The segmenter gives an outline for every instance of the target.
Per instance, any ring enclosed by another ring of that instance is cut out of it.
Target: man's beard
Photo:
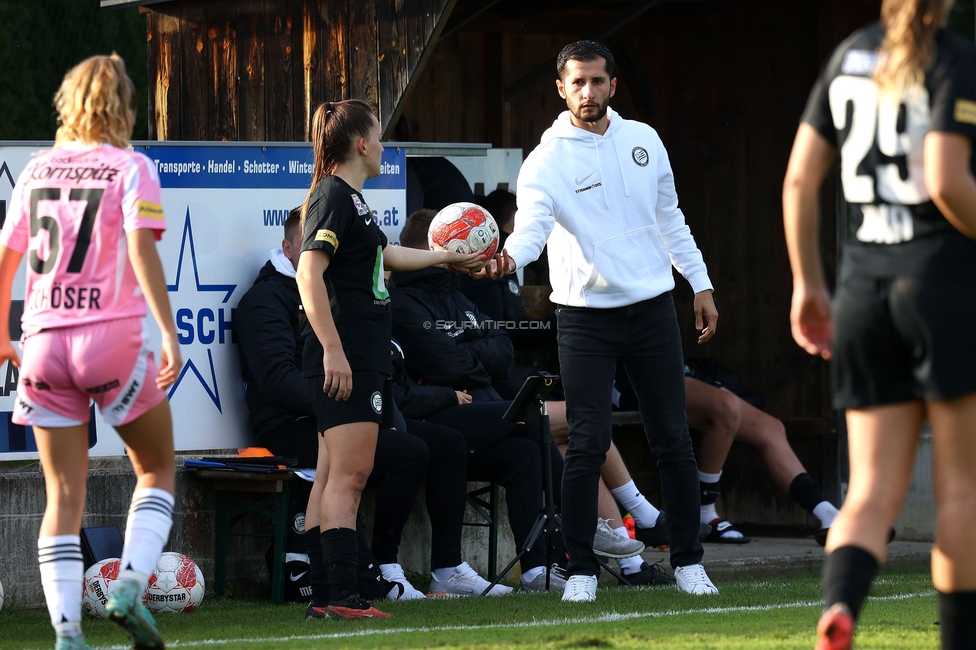
[[[597,112],[590,117],[585,117],[583,116],[581,107],[574,111],[572,109],[571,111],[574,117],[578,120],[589,123],[594,123],[601,120],[606,116],[608,108],[608,103],[606,103],[601,105],[597,103]]]

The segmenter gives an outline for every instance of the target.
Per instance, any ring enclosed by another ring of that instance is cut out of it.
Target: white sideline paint
[[[538,628],[578,624],[601,623],[612,623],[641,618],[659,618],[692,614],[714,614],[768,611],[795,608],[822,607],[822,600],[753,606],[701,608],[688,610],[670,610],[662,612],[636,612],[624,613],[610,612],[596,616],[527,621],[507,624],[473,625],[460,625],[428,627],[370,629],[330,634],[300,635],[261,638],[207,639],[195,641],[166,641],[167,648],[181,648],[215,646],[236,646],[244,644],[298,641],[324,640],[381,635],[424,633],[448,631],[499,629]],[[869,597],[869,601],[890,601],[905,600],[936,595],[934,589],[919,592],[878,597]],[[109,646],[100,646],[95,650],[127,650],[130,645],[113,645]]]

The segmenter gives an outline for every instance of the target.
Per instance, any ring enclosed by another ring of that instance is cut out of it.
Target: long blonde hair
[[[312,193],[316,185],[326,176],[334,174],[337,166],[351,158],[354,139],[358,137],[368,138],[376,119],[368,105],[363,101],[356,99],[350,99],[337,102],[326,102],[318,106],[313,115],[311,123],[311,138],[313,146],[314,168],[310,189],[302,205],[302,223],[304,228],[304,220]]]
[[[108,56],[100,55],[87,58],[67,72],[54,98],[54,105],[58,113],[58,125],[55,146],[59,147],[70,140],[89,144],[106,143],[122,148],[129,147],[135,119],[135,86],[126,73],[125,62],[115,53]]]
[[[879,50],[881,60],[874,74],[874,78],[882,94],[899,96],[907,89],[924,86],[925,72],[933,59],[935,34],[948,15],[955,0],[884,0],[881,11],[881,21],[886,35]]]

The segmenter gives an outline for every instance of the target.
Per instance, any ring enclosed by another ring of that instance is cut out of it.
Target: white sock
[[[76,636],[82,632],[80,627],[82,614],[81,603],[84,568],[79,535],[63,535],[38,539],[38,560],[42,584],[52,625],[61,636]]]
[[[715,519],[719,518],[715,504],[709,504],[700,506],[700,519],[701,523],[708,524]]]
[[[705,483],[714,483],[719,482],[722,474],[722,470],[716,473],[706,473],[699,470],[698,473],[699,481]]]
[[[622,573],[625,575],[636,573],[640,571],[643,563],[641,556],[634,556],[629,558],[623,558],[617,559],[617,563],[620,568]]]
[[[460,564],[459,567],[450,567],[433,569],[431,573],[433,580],[437,582],[444,582],[448,580],[456,573],[460,573]]]
[[[640,570],[643,562],[642,556],[639,555],[628,558],[622,558],[617,560],[618,565],[625,575],[641,571]],[[615,532],[626,538],[630,538],[626,526],[622,526],[615,529]]]
[[[380,564],[379,567],[383,578],[388,581],[398,581],[405,578],[401,565],[395,563],[391,564]]]
[[[526,582],[530,582],[545,572],[545,566],[539,566],[537,567],[533,567],[527,570],[522,573],[522,577]]]
[[[166,491],[156,488],[144,488],[135,491],[132,497],[126,526],[125,539],[120,565],[120,579],[136,579],[144,588],[155,569],[155,564],[165,545],[172,526],[173,496]]]
[[[825,500],[815,506],[812,512],[821,522],[821,528],[829,528],[839,511],[834,505]]]
[[[656,524],[660,511],[650,503],[636,487],[635,482],[632,480],[626,484],[609,491],[613,496],[634,519],[636,525],[642,528],[650,528]]]

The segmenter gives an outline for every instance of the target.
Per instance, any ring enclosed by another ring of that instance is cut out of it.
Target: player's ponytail
[[[94,56],[84,60],[67,72],[54,98],[54,105],[58,113],[58,125],[55,146],[59,147],[70,140],[89,144],[106,143],[122,148],[129,146],[135,118],[135,86],[126,73],[124,61],[116,53],[109,56]]]
[[[881,19],[885,32],[885,38],[880,48],[881,60],[873,76],[882,94],[900,97],[907,89],[918,88],[924,84],[926,71],[933,57],[935,33],[943,23],[950,10],[954,0],[884,0],[881,11]]]
[[[318,106],[313,114],[311,122],[311,141],[313,146],[314,164],[312,183],[301,208],[303,226],[312,192],[317,184],[326,176],[334,174],[337,166],[351,158],[354,140],[358,137],[367,138],[376,119],[366,102],[356,99],[337,102],[326,102]]]

